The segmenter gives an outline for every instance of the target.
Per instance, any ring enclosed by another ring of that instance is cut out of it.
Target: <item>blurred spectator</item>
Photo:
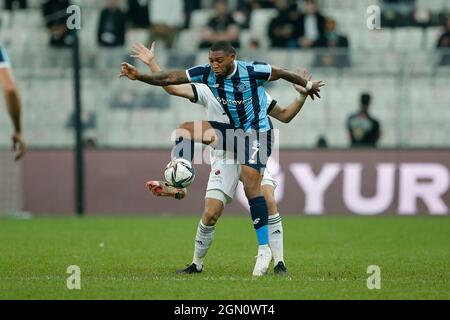
[[[321,135],[318,139],[316,144],[316,148],[327,148],[328,146],[327,140],[326,140],[325,136]]]
[[[4,6],[5,10],[12,10],[16,7],[13,6],[16,5],[21,9],[26,9],[27,7],[27,0],[5,0],[4,2]]]
[[[91,137],[87,138],[85,138],[84,141],[84,147],[87,149],[96,149],[97,147],[97,143],[95,138]]]
[[[272,47],[283,48],[287,48],[298,47],[297,39],[299,35],[300,17],[300,13],[297,9],[297,6],[294,4],[290,5],[284,0],[277,0],[277,6],[279,13],[277,17],[276,17],[270,22],[268,32]]]
[[[316,56],[316,60],[314,65],[318,67],[346,67],[350,66],[348,51],[344,49],[349,47],[348,39],[343,35],[336,30],[336,22],[333,18],[327,17],[325,25],[325,32],[323,36],[316,42],[316,47],[325,48],[340,48],[336,51],[332,50],[324,50],[319,52]]]
[[[50,32],[50,45],[54,47],[69,47],[73,44],[73,39],[67,27],[66,23],[69,16],[67,12],[67,9],[71,4],[69,0],[46,0],[42,5],[42,10],[45,21],[47,27]]]
[[[200,9],[201,5],[200,0],[184,0],[184,4],[185,20],[185,28],[189,28],[190,26],[191,15],[194,10],[196,10]]]
[[[325,20],[324,16],[320,13],[317,5],[315,1],[311,0],[308,0],[304,2],[303,14],[300,17],[299,28],[300,26],[299,37],[298,43],[300,47],[305,48],[313,47],[319,39],[324,36],[325,26]]]
[[[110,47],[123,46],[125,42],[125,23],[126,17],[124,12],[120,9],[118,4],[118,0],[106,0],[106,6],[101,12],[97,35],[98,43],[101,46],[106,47]]]
[[[233,13],[234,18],[241,28],[247,29],[249,27],[251,16],[251,12],[258,9],[269,9],[276,8],[276,2],[279,0],[238,0],[237,3],[236,9]]]
[[[381,136],[380,126],[379,121],[369,115],[369,110],[371,98],[370,94],[364,92],[361,96],[361,104],[360,111],[356,113],[349,116],[347,120],[347,127],[351,140],[351,147],[375,147],[378,141]]]
[[[276,1],[278,0],[247,0],[246,3],[247,1],[250,5],[252,10],[258,9],[275,8],[276,8]]]
[[[163,40],[167,48],[172,48],[177,35],[179,31],[184,25],[184,0],[151,0],[149,7],[151,27],[150,28],[150,44],[154,41],[161,39]]]
[[[202,40],[199,48],[209,48],[214,42],[219,41],[228,41],[236,48],[240,48],[239,35],[239,28],[230,11],[226,0],[217,0],[215,3],[215,8],[216,12],[214,17],[210,20],[208,24],[205,28],[202,33]]]
[[[81,117],[82,126],[83,130],[89,130],[96,129],[97,125],[97,117],[96,113],[89,111],[84,110]],[[66,128],[69,129],[74,129],[75,127],[75,115],[76,114],[72,113],[67,120],[66,124]]]
[[[128,0],[128,6],[127,19],[130,23],[132,28],[143,28],[147,29],[150,25],[149,14],[149,9],[148,4],[149,0]]]
[[[439,65],[450,65],[450,14],[447,18],[446,25],[444,30],[442,34],[440,35],[437,46],[438,49],[443,49],[444,51],[442,54]]]
[[[414,24],[414,18],[413,20],[414,12],[415,0],[383,0],[382,7],[382,25],[386,27],[395,27],[410,26]]]

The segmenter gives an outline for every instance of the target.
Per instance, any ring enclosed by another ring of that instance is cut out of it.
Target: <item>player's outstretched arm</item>
[[[269,114],[272,117],[284,123],[289,123],[301,110],[308,96],[308,93],[304,87],[298,85],[294,85],[295,90],[299,93],[299,96],[290,104],[285,108],[284,108],[277,103],[275,107],[271,111]],[[309,81],[311,80],[312,76],[309,72],[305,71],[303,73],[303,77]]]
[[[303,87],[307,90],[310,97],[314,100],[314,96],[320,98],[320,88],[326,84],[322,81],[314,81],[312,82],[305,79],[299,75],[286,69],[280,68],[272,65],[272,71],[270,81],[274,81],[279,79],[283,79],[294,84],[299,85]]]
[[[140,60],[149,67],[152,73],[157,73],[163,71],[157,62],[155,52],[155,43],[154,41],[149,49],[139,42],[137,42],[133,47],[131,57],[136,58]],[[168,93],[172,95],[183,97],[191,100],[195,98],[195,96],[191,85],[187,84],[183,84],[179,85],[175,85],[165,86],[162,88]]]
[[[181,84],[188,83],[190,82],[188,78],[185,70],[179,70],[167,72],[163,71],[155,73],[151,75],[144,74],[140,74],[136,67],[135,67],[125,62],[121,64],[121,70],[120,77],[126,77],[133,81],[137,80],[151,85],[160,86],[164,87],[165,86]]]

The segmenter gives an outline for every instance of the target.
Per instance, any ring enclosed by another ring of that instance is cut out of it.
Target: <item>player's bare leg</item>
[[[272,253],[269,246],[268,231],[268,210],[266,201],[262,194],[261,187],[262,176],[259,171],[253,168],[243,165],[242,168],[241,178],[244,186],[244,191],[249,202],[253,224],[257,234],[258,242],[258,253],[256,257],[257,260],[253,272],[253,276],[261,276],[267,273],[272,257]]]
[[[204,211],[200,222],[199,222],[195,239],[195,248],[192,263],[185,268],[176,272],[181,273],[189,274],[202,272],[204,259],[212,243],[214,238],[215,224],[222,214],[224,207],[224,203],[218,199],[206,198]]]
[[[273,255],[274,265],[274,274],[285,275],[287,271],[284,260],[283,229],[281,218],[279,214],[275,198],[275,188],[271,185],[263,185],[261,188],[267,203],[269,212],[268,226],[269,230],[269,245]]]

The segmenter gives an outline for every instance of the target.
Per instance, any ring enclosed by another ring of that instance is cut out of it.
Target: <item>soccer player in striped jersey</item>
[[[14,133],[12,137],[12,150],[16,152],[15,157],[16,161],[23,157],[25,153],[26,147],[25,141],[22,133],[21,118],[21,105],[19,92],[13,75],[9,58],[4,48],[0,43],[0,85],[3,89],[7,107],[10,116],[14,127]]]
[[[210,64],[194,67],[184,71],[160,72],[149,75],[139,74],[135,68],[127,63],[122,63],[120,77],[125,76],[132,80],[137,80],[151,85],[164,86],[194,82],[206,84],[220,104],[227,115],[231,123],[225,123],[214,121],[195,121],[182,124],[177,132],[176,144],[172,151],[172,158],[183,158],[192,162],[195,141],[228,151],[234,152],[238,161],[242,164],[241,179],[243,183],[245,194],[249,202],[250,210],[258,241],[258,253],[253,275],[260,276],[267,272],[272,257],[272,253],[269,246],[268,223],[268,207],[261,190],[261,183],[265,167],[272,148],[272,131],[267,115],[269,105],[264,87],[265,82],[283,79],[304,87],[313,100],[315,95],[320,98],[320,88],[324,85],[322,81],[309,81],[293,72],[264,63],[240,61],[236,59],[236,50],[227,42],[219,41],[211,47],[209,55]],[[229,148],[231,140],[232,149]]]
[[[201,221],[198,226],[194,244],[195,248],[192,264],[178,272],[183,273],[201,273],[203,266],[203,261],[209,248],[213,242],[215,226],[223,211],[225,206],[233,201],[240,175],[241,165],[231,163],[235,154],[220,150],[211,150],[211,169],[205,199],[205,206]],[[283,228],[275,199],[275,189],[278,185],[266,169],[261,184],[261,188],[268,205],[269,213],[269,245],[273,255],[275,274],[283,275],[287,272],[284,259]],[[163,87],[166,92],[172,95],[185,98],[206,108],[208,120],[229,123],[229,120],[222,107],[207,86],[202,84],[183,84]],[[267,99],[270,106],[268,110],[269,115],[284,123],[288,123],[300,112],[307,98],[307,92],[303,87],[296,85],[295,89],[299,92],[299,97],[292,102],[288,107],[283,108],[267,94]],[[156,60],[154,51],[155,43],[148,49],[141,43],[137,43],[133,46],[132,57],[139,59],[150,68],[151,72],[158,72],[162,71]],[[153,188],[149,188],[155,195],[175,197],[177,193],[170,190],[162,193]],[[310,80],[311,76],[305,72],[304,77]],[[164,185],[165,182],[158,182]]]

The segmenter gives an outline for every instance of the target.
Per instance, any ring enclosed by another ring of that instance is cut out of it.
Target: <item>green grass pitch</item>
[[[274,275],[272,269],[267,276],[253,280],[251,275],[256,255],[256,236],[248,217],[231,217],[225,215],[218,223],[214,242],[207,257],[203,274],[193,275],[176,275],[175,271],[191,261],[194,237],[199,217],[100,218],[96,217],[72,218],[35,218],[27,220],[0,219],[0,299],[248,299],[450,299],[450,218],[443,217],[284,217],[285,253],[289,276],[281,277]],[[70,264],[81,267],[81,290],[68,290],[66,286],[67,268]],[[368,290],[367,285],[367,268],[371,264],[381,268],[381,289]]]

